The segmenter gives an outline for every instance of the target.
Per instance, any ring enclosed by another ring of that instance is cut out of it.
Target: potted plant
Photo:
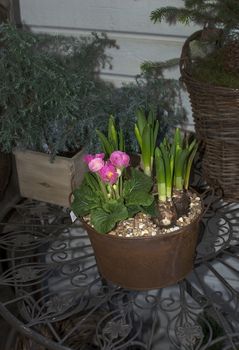
[[[95,73],[100,63],[108,63],[108,58],[104,52],[105,48],[114,45],[113,41],[108,39],[104,36],[93,35],[84,39],[44,36],[31,33],[25,30],[19,30],[8,24],[2,24],[0,28],[0,75],[2,83],[0,90],[0,144],[3,151],[8,152],[14,151],[17,167],[20,191],[22,196],[45,201],[61,205],[68,206],[70,191],[81,182],[84,170],[82,162],[83,147],[90,137],[90,129],[94,128],[89,117],[100,109],[103,92],[102,84]]]
[[[171,24],[178,22],[186,24],[193,22],[204,27],[190,36],[183,45],[180,63],[181,74],[190,96],[197,138],[202,141],[205,147],[205,152],[203,160],[203,173],[209,183],[222,188],[226,199],[239,200],[239,194],[238,179],[239,175],[238,150],[239,143],[238,138],[239,84],[239,5],[238,0],[184,0],[184,7],[164,7],[157,9],[151,13],[151,19],[155,22],[164,20]]]
[[[108,136],[102,137],[104,153],[86,155],[84,159],[90,171],[85,174],[82,184],[73,192],[72,203],[72,209],[76,216],[80,217],[87,231],[93,247],[100,272],[104,278],[123,287],[143,290],[163,287],[174,283],[185,277],[192,269],[198,234],[199,219],[202,213],[202,202],[196,193],[189,191],[188,186],[190,170],[197,146],[195,139],[189,143],[187,138],[183,138],[177,128],[172,144],[167,138],[157,147],[158,124],[155,115],[152,110],[147,117],[141,109],[137,114],[137,122],[135,126],[135,133],[142,151],[140,155],[141,160],[135,167],[131,166],[131,158],[124,150],[124,139],[121,131],[117,132],[114,123],[110,119]],[[181,203],[185,204],[180,208]]]

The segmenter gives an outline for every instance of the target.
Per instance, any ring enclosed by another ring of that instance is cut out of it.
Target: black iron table
[[[170,349],[239,349],[239,315],[238,311],[239,283],[239,209],[237,204],[223,202],[220,197],[209,192],[205,199],[208,210],[204,216],[201,227],[200,242],[197,248],[197,255],[193,272],[186,279],[175,285],[164,289],[141,292],[125,290],[102,279],[98,273],[92,249],[86,233],[78,222],[72,223],[67,209],[36,201],[24,200],[13,208],[6,219],[1,225],[0,243],[2,270],[0,281],[1,288],[10,288],[7,298],[0,303],[0,315],[22,334],[38,343],[41,347],[33,347],[28,349],[50,349],[55,350],[102,349],[106,350],[131,349],[165,350]]]

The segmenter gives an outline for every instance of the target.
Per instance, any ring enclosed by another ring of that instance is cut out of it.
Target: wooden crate
[[[25,150],[27,151],[14,150],[15,157],[18,176],[18,180],[21,196],[51,203],[66,207],[70,207],[69,200],[70,193],[81,183],[86,170],[86,166],[82,160],[84,150],[79,152],[71,158],[68,158],[60,156],[56,156],[54,162],[50,162],[49,155],[43,153]]]

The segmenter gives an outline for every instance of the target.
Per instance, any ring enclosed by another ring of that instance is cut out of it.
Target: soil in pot
[[[135,215],[135,217],[125,220],[119,223],[116,228],[108,233],[108,235],[123,237],[151,237],[163,235],[174,232],[184,227],[189,225],[197,219],[200,215],[202,211],[201,198],[195,193],[190,193],[189,197],[190,201],[189,207],[186,214],[178,216],[174,224],[170,225],[165,225],[165,227],[161,227],[156,224],[154,220],[147,214],[141,212]],[[89,224],[89,217],[84,217],[85,221]]]

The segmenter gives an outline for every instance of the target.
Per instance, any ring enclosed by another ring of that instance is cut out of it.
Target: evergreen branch
[[[238,29],[239,23],[239,4],[238,0],[216,0],[212,1],[204,0],[184,0],[184,7],[174,7],[170,6],[157,9],[151,12],[150,18],[154,23],[159,22],[165,21],[170,24],[175,24],[178,22],[184,24],[194,23],[205,26],[223,26],[228,32],[231,29]]]
[[[150,17],[151,19],[154,23],[158,22],[162,22],[164,19],[167,23],[171,24],[175,24],[178,22],[185,24],[188,24],[194,20],[192,11],[187,9],[182,8],[170,7],[163,7],[152,12]]]

